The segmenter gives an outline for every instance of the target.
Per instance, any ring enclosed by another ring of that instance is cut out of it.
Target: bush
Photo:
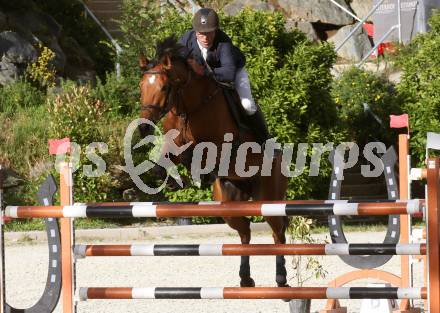
[[[440,132],[440,56],[438,52],[440,49],[440,15],[438,12],[430,18],[430,25],[431,29],[428,33],[418,35],[414,41],[403,51],[397,63],[403,71],[401,83],[397,86],[399,92],[404,98],[404,103],[403,110],[410,114],[410,125],[412,133],[411,145],[412,149],[412,154],[419,165],[424,162],[425,158],[426,134],[428,131],[435,132]]]
[[[12,118],[6,114],[0,113],[0,163],[6,164],[24,179],[24,183],[20,188],[7,191],[4,198],[7,202],[15,205],[20,204],[32,204],[36,203],[36,192],[43,179],[48,173],[51,166],[47,150],[47,135],[48,131],[47,118],[47,109],[43,106],[35,106],[22,110],[18,110]]]
[[[54,59],[56,55],[52,50],[42,45],[39,45],[40,54],[36,62],[29,65],[26,71],[26,75],[30,81],[34,83],[40,89],[44,90],[49,87],[54,87],[56,79],[56,71],[54,67],[51,63]]]
[[[362,146],[368,142],[373,141],[379,141],[384,142],[389,145],[395,142],[396,134],[389,127],[389,114],[401,114],[401,98],[396,91],[393,84],[383,77],[379,77],[370,72],[356,68],[351,68],[343,73],[333,84],[332,94],[338,109],[339,118],[349,134],[349,140],[356,142]],[[382,121],[382,125],[376,120],[373,114]],[[365,111],[364,103],[369,107]]]
[[[69,137],[71,141],[79,145],[81,150],[80,152],[79,167],[74,175],[75,187],[77,190],[76,197],[76,201],[106,201],[110,199],[121,198],[121,196],[117,189],[118,183],[111,175],[107,168],[103,175],[96,177],[88,177],[83,170],[83,165],[94,165],[86,158],[86,150],[88,145],[94,142],[103,142],[107,144],[109,148],[108,152],[103,154],[96,152],[105,161],[106,165],[113,165],[119,163],[114,163],[119,157],[121,149],[121,140],[115,140],[112,136],[116,128],[109,118],[105,118],[105,114],[108,110],[104,103],[94,97],[90,86],[77,86],[71,82],[63,84],[63,91],[59,94],[52,97],[48,100],[50,127],[49,132],[50,138],[60,138]],[[111,124],[112,128],[107,127]]]
[[[183,15],[176,11],[170,8],[166,8],[163,15],[159,7],[159,2],[148,1],[144,2],[137,0],[123,0],[122,7],[121,28],[124,33],[122,41],[124,51],[120,59],[124,75],[128,77],[139,77],[140,73],[138,63],[140,52],[144,53],[147,58],[151,59],[154,57],[155,47],[157,42],[173,34],[180,36],[191,27],[191,15]]]
[[[330,94],[330,89],[332,78],[330,70],[336,60],[336,56],[332,47],[327,44],[313,44],[299,31],[286,32],[284,28],[285,18],[279,13],[266,13],[257,11],[245,10],[236,16],[224,19],[224,25],[226,32],[233,36],[233,40],[245,52],[247,59],[247,66],[255,98],[265,114],[271,134],[281,143],[303,143],[339,141],[342,137],[336,127],[337,123],[335,107]],[[288,198],[299,198],[322,197],[328,188],[326,179],[330,171],[328,162],[323,162],[319,178],[309,177],[308,167],[301,176],[289,179]],[[307,153],[311,153],[310,148]]]
[[[95,97],[103,102],[112,116],[130,116],[138,114],[139,106],[140,91],[138,87],[139,80],[139,76],[123,77],[117,78],[115,72],[106,74],[105,80],[97,79],[97,84],[93,91]]]
[[[47,124],[47,112],[44,106],[38,106],[17,112],[12,119],[5,115],[0,113],[0,141],[1,145],[0,158],[8,160],[14,170],[23,175],[28,175],[32,167],[47,155],[47,133],[48,129]]]
[[[29,109],[33,107],[41,106],[45,100],[45,94],[33,86],[29,83],[23,80],[24,81],[18,81],[0,88],[0,112],[4,115],[11,116],[21,109]]]

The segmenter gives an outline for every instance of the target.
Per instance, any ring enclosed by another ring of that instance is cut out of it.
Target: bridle
[[[173,112],[173,114],[180,117],[184,119],[186,124],[187,120],[187,116],[198,111],[211,101],[212,101],[221,89],[218,85],[216,87],[212,94],[202,100],[198,106],[191,112],[185,112],[180,108],[184,106],[181,102],[183,98],[183,91],[190,83],[193,78],[193,71],[190,69],[188,69],[188,75],[186,81],[182,83],[181,79],[176,79],[177,83],[172,83],[170,82],[164,87],[166,90],[165,106],[161,107],[160,104],[141,104],[141,111],[149,111],[158,110],[160,115],[158,119],[162,119],[167,113],[171,111],[174,104],[176,108],[176,112]],[[155,75],[167,75],[167,72],[164,70],[145,70],[142,74]],[[173,94],[177,95],[178,102],[174,102],[172,98]]]
[[[158,110],[160,114],[160,118],[162,118],[165,114],[169,112],[172,106],[171,101],[169,101],[171,90],[171,84],[167,84],[165,88],[166,88],[166,105],[163,107],[160,106],[160,104],[141,104],[141,111],[149,111]],[[162,70],[147,70],[143,72],[143,75],[147,74],[152,75],[166,75],[166,72]]]

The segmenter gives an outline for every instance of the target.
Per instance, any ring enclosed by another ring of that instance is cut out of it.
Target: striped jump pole
[[[74,253],[77,258],[82,258],[96,256],[253,256],[258,255],[262,256],[285,255],[426,255],[426,244],[251,244],[247,245],[235,244],[206,244],[184,245],[138,244],[136,245],[78,245],[74,247]]]
[[[440,169],[440,158],[431,158],[427,160],[428,177],[427,178],[428,186],[427,190],[428,208],[426,220],[427,220],[427,241],[429,254],[427,268],[428,272],[429,292],[428,302],[429,312],[440,312],[440,227],[439,223],[440,219],[440,177],[439,173]]]
[[[256,287],[250,288],[228,287],[220,287],[216,288],[208,287],[204,288],[198,287],[180,288],[80,288],[79,293],[79,297],[81,301],[86,301],[90,299],[426,299],[427,293],[425,288],[408,288],[386,287],[341,287],[337,288],[317,287],[288,287],[284,288],[276,287]]]
[[[77,204],[65,206],[6,206],[6,216],[14,218],[46,218],[50,217],[81,218],[93,217],[98,218],[125,218],[148,217],[215,217],[270,216],[310,216],[349,215],[370,216],[374,215],[423,214],[425,201],[416,199],[414,200],[378,202],[352,202],[341,200],[333,200],[317,201],[313,200],[301,201],[250,202],[250,201],[214,203],[209,202],[202,204],[167,203],[163,204],[141,203],[126,205],[97,205]]]

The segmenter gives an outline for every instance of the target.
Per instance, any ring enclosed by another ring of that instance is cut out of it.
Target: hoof
[[[245,279],[241,279],[240,283],[240,287],[255,287],[255,283],[253,279],[252,278],[249,278]]]

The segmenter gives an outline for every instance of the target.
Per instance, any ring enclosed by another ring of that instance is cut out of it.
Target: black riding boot
[[[269,133],[267,125],[263,114],[260,108],[258,108],[258,110],[252,115],[247,116],[249,123],[249,125],[253,131],[255,136],[256,136],[256,142],[260,144],[260,145],[264,144],[267,140],[271,138],[271,136]]]

